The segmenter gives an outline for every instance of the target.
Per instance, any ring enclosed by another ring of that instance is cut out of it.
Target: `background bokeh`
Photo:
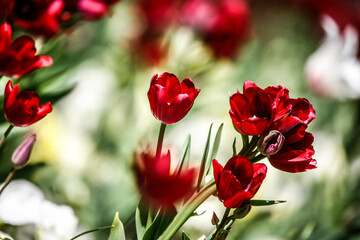
[[[22,88],[37,90],[43,102],[50,101],[55,105],[53,112],[30,128],[38,137],[29,165],[15,174],[15,179],[27,179],[39,187],[47,199],[57,204],[70,206],[79,220],[75,234],[88,229],[111,224],[114,214],[118,211],[129,239],[135,239],[134,213],[139,200],[139,196],[132,167],[135,153],[149,147],[154,148],[160,124],[152,115],[146,96],[152,75],[166,71],[176,74],[180,80],[189,76],[201,91],[190,113],[181,121],[167,127],[164,145],[171,149],[174,167],[187,137],[191,133],[191,165],[199,167],[210,123],[216,128],[224,122],[224,128],[217,159],[224,164],[230,157],[235,136],[240,149],[241,137],[234,129],[228,113],[230,94],[242,89],[243,81],[252,80],[261,87],[280,85],[287,87],[292,98],[305,97],[313,104],[317,117],[309,127],[315,138],[314,147],[318,168],[304,173],[290,174],[274,169],[264,160],[270,170],[255,199],[287,200],[286,203],[268,207],[254,207],[248,216],[234,223],[228,239],[360,239],[360,128],[359,101],[360,65],[357,51],[359,47],[360,23],[359,16],[354,21],[352,10],[360,12],[359,1],[320,1],[313,5],[311,1],[271,0],[248,1],[246,31],[236,40],[240,43],[231,49],[231,57],[217,52],[211,44],[212,35],[189,21],[185,11],[176,13],[185,18],[180,25],[165,19],[166,26],[151,22],[144,12],[154,9],[140,1],[123,0],[113,7],[110,16],[95,22],[80,22],[64,34],[47,40],[37,39],[41,53],[53,56],[54,66],[39,70],[21,79]],[[211,217],[214,210],[220,217],[224,209],[216,197],[212,197],[197,211],[204,214],[192,218],[183,228],[193,240],[210,233],[213,229]],[[1,150],[0,179],[5,179],[11,167],[10,158],[12,152],[30,129],[16,128]],[[16,227],[3,223],[0,230],[16,236],[26,226]],[[107,239],[108,231],[102,231],[82,237],[82,239]],[[344,50],[346,42],[346,28],[352,25],[352,43]],[[340,8],[334,3],[355,4],[352,8]],[[20,240],[35,239],[25,234]],[[350,61],[352,65],[341,69],[346,61]],[[220,48],[225,48],[227,43],[220,41]],[[7,80],[3,77],[1,84],[2,90]],[[158,11],[154,17],[162,17]],[[2,132],[8,126],[4,122]],[[324,23],[328,31],[324,31]]]

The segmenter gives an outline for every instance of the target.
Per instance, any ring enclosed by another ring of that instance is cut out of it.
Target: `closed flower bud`
[[[266,134],[262,135],[258,141],[257,146],[259,151],[264,155],[268,156],[276,154],[281,148],[283,145],[285,139],[284,137],[279,131],[275,130],[271,130]]]
[[[235,209],[234,212],[234,217],[237,219],[241,219],[247,216],[251,209],[251,205],[249,201],[247,204],[245,204],[239,208]]]
[[[27,163],[30,157],[31,152],[36,139],[36,134],[31,134],[33,135],[28,136],[18,147],[13,153],[12,158],[12,162],[14,167],[18,169],[23,168]]]

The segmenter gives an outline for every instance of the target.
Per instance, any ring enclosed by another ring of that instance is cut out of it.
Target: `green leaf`
[[[215,136],[214,142],[212,146],[212,150],[210,156],[210,157],[207,162],[207,168],[206,175],[208,175],[210,168],[211,164],[211,160],[216,158],[217,153],[219,148],[221,137],[223,126],[224,124],[222,123],[219,127]]]
[[[285,203],[287,201],[279,200],[250,200],[250,204],[253,206],[265,206],[277,204],[281,203]]]
[[[152,223],[150,227],[147,228],[145,233],[142,239],[145,240],[149,240],[158,239],[160,236],[170,224],[176,215],[177,213],[175,207],[172,208],[174,209],[168,210],[165,214],[161,209],[159,212]]]
[[[186,234],[185,232],[182,232],[182,240],[191,240]]]
[[[233,156],[237,155],[236,144],[236,137],[235,137],[232,145],[233,155]]]
[[[115,217],[113,223],[114,228],[111,229],[109,238],[107,239],[110,240],[125,240],[125,233],[123,225],[119,218],[118,213],[119,212],[116,212]]]
[[[178,165],[177,169],[177,173],[180,173],[182,169],[185,164],[185,162],[188,163],[190,155],[191,138],[191,137],[190,133],[187,137],[185,144],[184,143],[182,158]]]
[[[146,218],[144,223],[144,219],[142,219],[142,215],[141,211],[138,206],[136,209],[135,216],[135,221],[136,229],[137,239],[142,239],[143,236],[145,232],[146,228]]]
[[[204,150],[201,164],[200,168],[198,181],[197,185],[197,189],[200,189],[201,185],[205,170],[206,161],[208,157],[209,148],[211,133],[212,128],[213,124],[211,124],[209,130],[207,140],[205,145],[205,149]]]

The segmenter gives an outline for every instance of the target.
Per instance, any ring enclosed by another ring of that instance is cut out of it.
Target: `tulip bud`
[[[263,134],[258,141],[257,146],[258,150],[264,155],[268,156],[276,154],[281,148],[283,145],[285,138],[279,131],[275,130],[272,130],[266,134]]]
[[[240,219],[246,217],[250,211],[251,209],[251,205],[249,202],[240,207],[234,210],[234,216],[236,219]]]
[[[217,226],[219,222],[219,218],[217,216],[215,212],[213,212],[212,220],[211,221],[212,225],[216,225]]]
[[[13,153],[12,158],[12,162],[14,167],[17,169],[23,168],[27,163],[30,157],[31,152],[36,139],[36,134],[31,134],[33,135],[28,136],[18,147]]]

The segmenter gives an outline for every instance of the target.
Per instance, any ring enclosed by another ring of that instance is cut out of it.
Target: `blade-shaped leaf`
[[[214,142],[212,146],[212,150],[210,155],[210,159],[209,157],[206,164],[207,168],[206,175],[210,174],[209,173],[210,168],[211,164],[211,161],[216,158],[217,153],[219,148],[221,137],[223,126],[224,124],[222,123],[219,127],[215,136]]]
[[[210,142],[211,132],[213,124],[211,124],[209,130],[207,140],[205,146],[205,148],[203,153],[202,160],[200,168],[198,181],[197,184],[197,189],[200,189],[201,185],[205,170],[206,162],[206,161],[208,157],[209,148]]]
[[[235,136],[232,146],[233,156],[237,155],[236,144],[236,138]]]
[[[182,240],[191,240],[186,234],[185,232],[182,232]]]
[[[177,173],[180,173],[186,162],[187,165],[189,160],[190,155],[191,139],[191,135],[189,134],[184,145],[183,150],[182,158],[178,165],[177,169]]]
[[[279,200],[250,200],[250,204],[253,206],[265,206],[277,204],[281,203],[285,203],[287,201]]]
[[[111,229],[109,238],[107,239],[110,240],[125,240],[125,233],[123,225],[119,218],[118,213],[119,212],[116,212],[115,217],[113,223],[114,228]]]
[[[169,210],[165,213],[162,211],[159,212],[152,223],[150,227],[148,227],[142,239],[143,240],[149,240],[158,239],[158,237],[162,234],[172,221],[176,215],[177,213],[175,207],[172,208],[174,209],[170,210]]]

